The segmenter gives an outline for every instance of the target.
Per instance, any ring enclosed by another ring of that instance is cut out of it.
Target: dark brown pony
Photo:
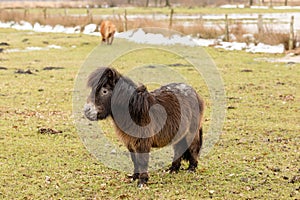
[[[150,149],[153,147],[163,147],[169,145],[173,145],[174,151],[174,157],[171,168],[169,168],[170,172],[177,172],[180,168],[182,159],[189,161],[189,165],[188,170],[195,171],[198,164],[198,158],[202,143],[202,123],[204,107],[204,102],[199,96],[193,88],[183,83],[172,83],[161,87],[151,92],[149,92],[145,86],[137,86],[133,81],[117,72],[115,69],[106,67],[95,70],[89,77],[88,86],[92,89],[84,108],[85,116],[91,121],[101,120],[111,116],[115,124],[118,135],[131,153],[131,157],[134,165],[134,169],[133,180],[138,179],[138,186],[142,186],[148,182],[148,165]]]

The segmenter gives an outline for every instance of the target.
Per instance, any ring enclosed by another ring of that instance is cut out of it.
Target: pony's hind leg
[[[181,157],[177,158],[177,159],[173,161],[171,167],[167,170],[169,170],[169,173],[177,173],[179,171],[181,164],[182,157]]]
[[[198,165],[198,159],[201,147],[202,147],[203,134],[202,133],[202,127],[199,131],[199,134],[196,134],[190,146],[186,151],[184,154],[184,158],[189,161],[189,166],[187,170],[192,171],[192,172],[195,171]]]
[[[194,172],[196,169],[198,165],[198,155],[194,150],[188,149],[187,152],[188,156],[189,155],[187,159],[189,162],[189,167],[186,169],[189,171]]]
[[[169,172],[172,173],[177,173],[179,170],[181,166],[181,162],[183,158],[183,154],[187,148],[187,144],[185,140],[186,139],[182,139],[182,140],[178,142],[178,143],[173,146],[174,150],[174,157],[171,167],[169,168]]]
[[[195,170],[197,167],[198,163],[197,158],[198,160],[198,156],[197,152],[193,151],[196,149],[192,147],[193,145],[192,143],[191,145],[184,153],[182,158],[187,161],[189,162],[189,166],[187,170],[190,171],[195,171]]]

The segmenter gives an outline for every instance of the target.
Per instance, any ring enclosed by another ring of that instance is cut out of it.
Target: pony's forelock
[[[87,86],[93,89],[101,88],[102,87],[106,84],[112,82],[110,83],[114,83],[117,82],[119,78],[118,73],[115,69],[107,67],[102,67],[98,68],[90,74],[89,78],[88,76]]]

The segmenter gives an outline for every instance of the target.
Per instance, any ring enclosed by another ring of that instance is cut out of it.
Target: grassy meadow
[[[27,47],[46,47],[50,45],[60,45],[62,49],[53,49],[23,52],[0,52],[0,134],[0,199],[211,199],[300,199],[300,143],[299,102],[300,76],[299,64],[291,64],[266,62],[264,58],[278,58],[284,55],[252,54],[241,51],[228,51],[211,48],[205,49],[213,59],[224,81],[227,99],[227,113],[221,137],[212,150],[205,156],[200,158],[199,166],[195,174],[181,170],[178,174],[170,175],[162,169],[150,173],[148,189],[138,189],[135,182],[131,182],[127,177],[127,173],[109,168],[88,152],[77,133],[72,112],[72,97],[74,90],[74,84],[78,71],[94,48],[100,44],[100,38],[80,34],[72,35],[63,34],[37,33],[7,29],[0,29],[0,42],[7,42],[10,46],[0,46],[6,50],[16,48],[23,50]],[[168,54],[161,54],[151,49],[135,57],[125,56],[111,64],[123,73],[143,62],[143,57],[151,62],[156,59],[165,64],[183,63],[182,59]],[[183,66],[175,69],[188,77],[190,82],[207,102],[207,110],[205,114],[204,130],[205,136],[210,120],[211,105],[207,89],[199,87],[194,74]],[[109,48],[117,48],[131,44],[117,38],[112,46],[100,46],[100,51]],[[30,69],[31,74],[14,73],[20,69],[25,70]],[[108,126],[105,133],[113,135],[113,128]],[[45,70],[44,67],[54,67],[54,70]]]

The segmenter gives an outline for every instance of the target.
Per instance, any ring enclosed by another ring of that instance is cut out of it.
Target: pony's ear
[[[115,73],[113,69],[109,68],[107,68],[106,73],[107,78],[109,79],[113,78]]]
[[[108,84],[112,86],[116,86],[115,85],[119,79],[120,75],[119,74],[116,70],[111,68],[107,68],[107,69],[105,74],[108,80]]]
[[[138,84],[140,85],[136,88],[136,92],[139,94],[143,93],[143,92],[147,91],[147,87],[145,85],[141,84]]]

